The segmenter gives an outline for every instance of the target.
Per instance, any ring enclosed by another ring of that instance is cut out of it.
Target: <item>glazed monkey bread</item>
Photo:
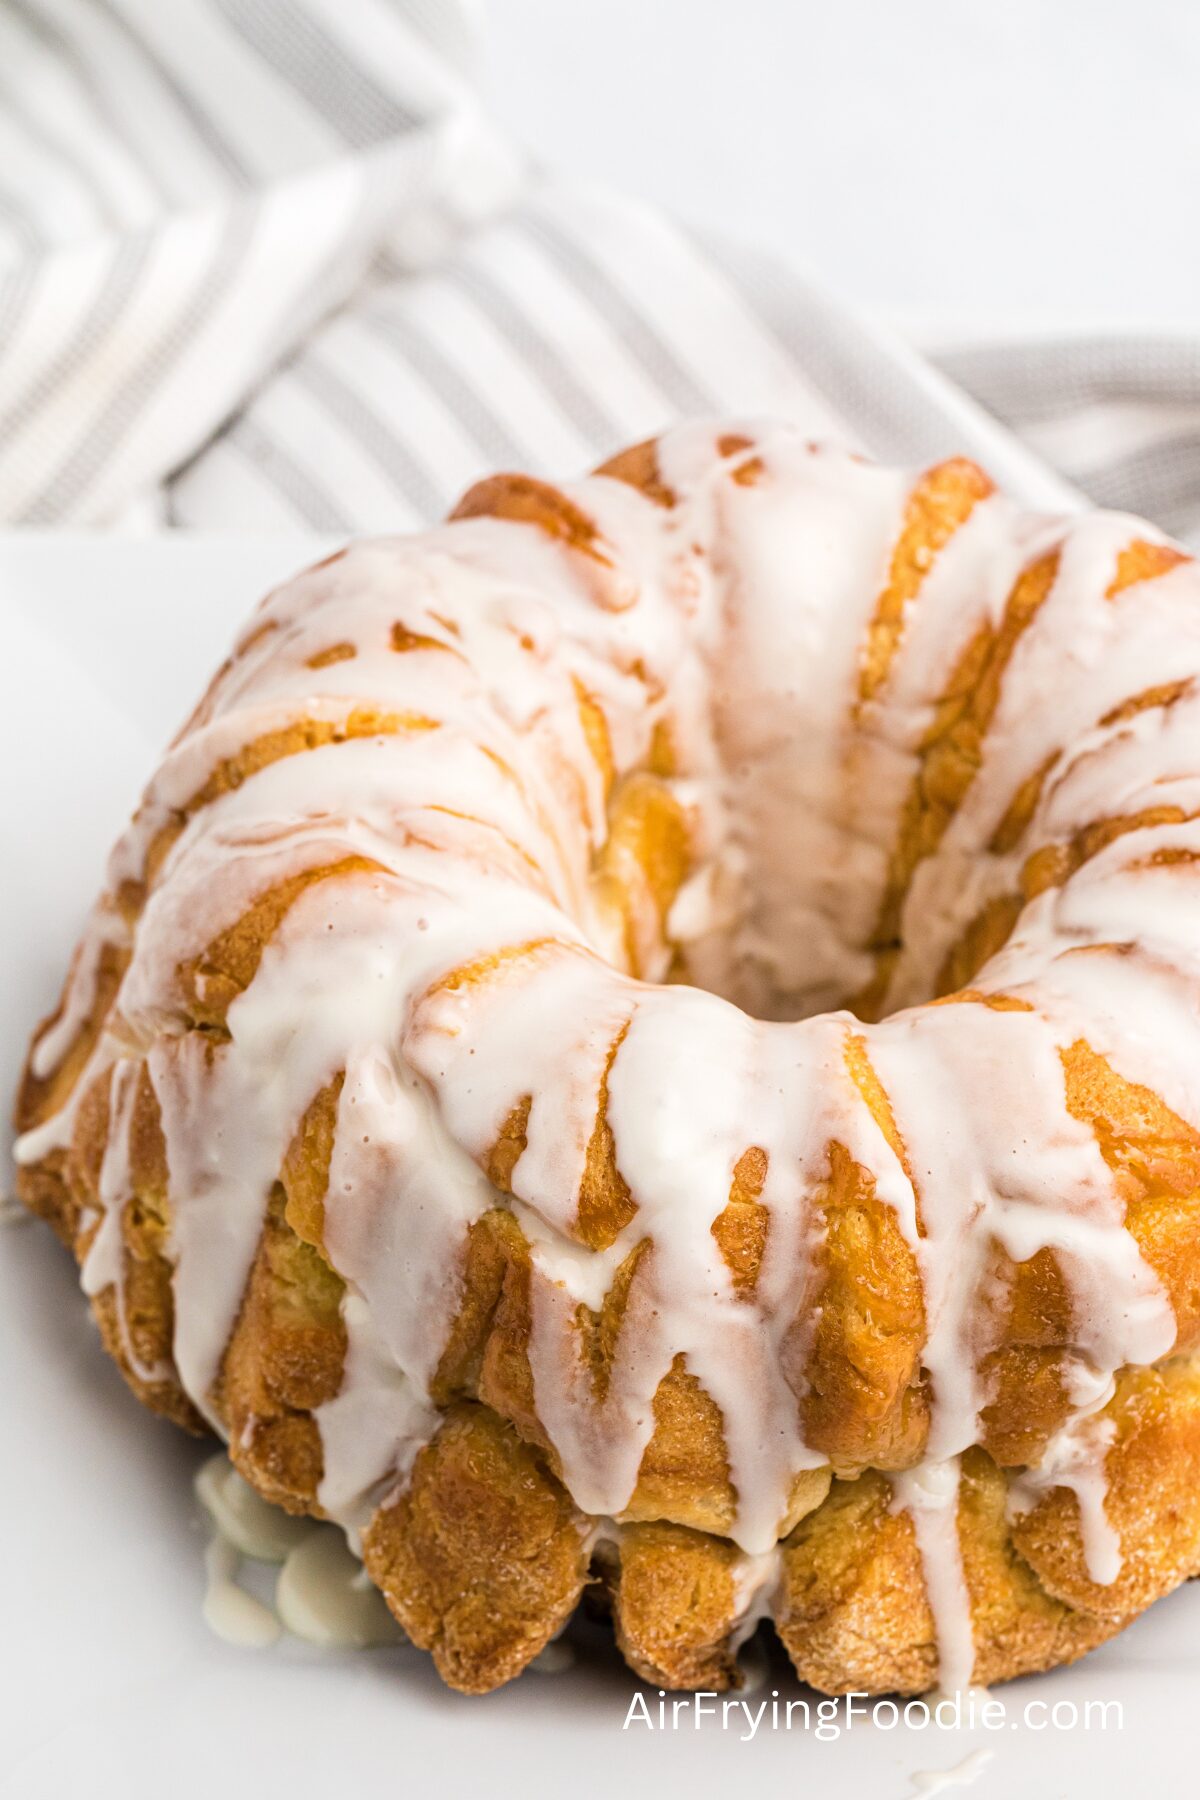
[[[185,1426],[219,1431],[239,1471],[271,1501],[345,1525],[403,1627],[455,1688],[484,1691],[516,1675],[599,1583],[630,1667],[664,1687],[736,1684],[736,1644],[769,1614],[801,1677],[822,1690],[914,1691],[996,1680],[1071,1660],[1200,1567],[1200,792],[1200,576],[1183,551],[1128,516],[1034,516],[963,459],[915,473],[882,469],[774,426],[703,423],[630,450],[566,490],[514,475],[483,481],[437,531],[352,545],[268,597],[164,760],[113,860],[56,1013],[35,1038],[19,1102],[21,1194],[75,1249],[105,1344],[141,1400]]]

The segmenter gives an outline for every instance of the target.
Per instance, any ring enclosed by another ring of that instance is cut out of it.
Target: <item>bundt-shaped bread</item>
[[[473,489],[443,529],[353,545],[268,597],[166,757],[119,847],[54,1016],[36,1036],[19,1102],[21,1194],[76,1250],[105,1344],[142,1400],[185,1425],[219,1430],[239,1471],[269,1500],[345,1524],[401,1623],[456,1688],[482,1691],[514,1676],[568,1619],[587,1581],[603,1582],[627,1662],[656,1684],[717,1689],[736,1681],[739,1637],[770,1614],[802,1678],[829,1692],[984,1683],[1079,1656],[1200,1566],[1200,1133],[1200,575],[1185,553],[1127,516],[1035,517],[958,459],[917,474],[885,470],[777,427],[696,424],[629,451],[566,491],[507,475]]]

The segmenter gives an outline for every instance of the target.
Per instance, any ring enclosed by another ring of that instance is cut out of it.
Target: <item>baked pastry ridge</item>
[[[882,469],[775,425],[698,422],[634,449],[568,489],[513,475],[482,482],[437,531],[355,544],[268,596],[162,763],[114,856],[55,1014],[35,1037],[18,1105],[20,1193],[75,1248],[105,1343],[139,1397],[184,1425],[220,1431],[238,1468],[268,1499],[345,1524],[400,1621],[455,1686],[480,1691],[517,1674],[599,1582],[630,1666],[662,1685],[735,1683],[738,1634],[769,1612],[802,1676],[820,1687],[911,1691],[1001,1678],[1078,1656],[1200,1566],[1200,1380],[1190,1359],[1200,1328],[1200,915],[1193,901],[1200,846],[1200,578],[1186,553],[1131,517],[1031,515],[962,458],[919,472]]]

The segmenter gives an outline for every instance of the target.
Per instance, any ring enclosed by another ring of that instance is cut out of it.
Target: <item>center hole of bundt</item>
[[[690,869],[679,866],[681,882],[666,912],[668,936],[678,948],[670,975],[717,993],[760,1020],[793,1021],[845,1008],[867,1023],[968,986],[986,961],[1004,946],[1023,907],[1021,895],[996,888],[996,846],[965,831],[957,808],[974,775],[971,741],[947,743],[936,769],[926,766],[939,746],[917,759],[884,756],[875,742],[840,733],[814,745],[803,726],[812,694],[789,689],[784,678],[760,702],[760,717],[747,685],[731,681],[718,700],[719,744],[725,758],[718,830]],[[955,822],[953,855],[946,855],[943,840],[948,822]]]
[[[931,931],[926,943],[920,931],[900,931],[903,892],[879,879],[880,853],[844,834],[842,840],[799,807],[785,826],[768,819],[758,834],[739,829],[709,858],[685,874],[665,916],[675,953],[666,978],[707,989],[762,1021],[791,1022],[844,1008],[865,1021],[875,1021],[899,1006],[924,1002],[959,985],[1003,939],[1012,921],[995,919],[947,956]]]

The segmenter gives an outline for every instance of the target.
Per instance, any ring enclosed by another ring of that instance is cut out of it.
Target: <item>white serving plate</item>
[[[736,1792],[895,1800],[914,1791],[913,1772],[952,1770],[982,1747],[991,1759],[967,1765],[973,1795],[1104,1799],[1194,1780],[1195,1695],[1200,1674],[1200,1588],[1184,1588],[1080,1666],[996,1689],[1008,1712],[1003,1729],[889,1729],[840,1715],[841,1736],[769,1729],[769,1715],[749,1742],[746,1725],[686,1714],[675,1732],[623,1725],[639,1690],[656,1716],[657,1691],[640,1688],[597,1634],[585,1634],[576,1668],[554,1676],[531,1674],[490,1698],[465,1699],[444,1690],[425,1657],[409,1647],[349,1654],[322,1653],[289,1638],[267,1652],[237,1650],[211,1637],[201,1619],[203,1525],[189,1482],[204,1449],[139,1409],[98,1347],[68,1256],[32,1221],[0,1231],[0,1437],[4,1466],[0,1646],[0,1794],[13,1800],[217,1800],[224,1795],[349,1800],[368,1795],[650,1796]],[[50,1006],[105,857],[159,751],[193,702],[258,593],[324,548],[319,541],[182,538],[142,541],[0,537],[0,1081],[7,1105],[31,1024]],[[1065,1708],[1120,1701],[1122,1727],[1039,1729],[1019,1716],[1029,1701]],[[779,1661],[752,1701],[803,1697]]]

